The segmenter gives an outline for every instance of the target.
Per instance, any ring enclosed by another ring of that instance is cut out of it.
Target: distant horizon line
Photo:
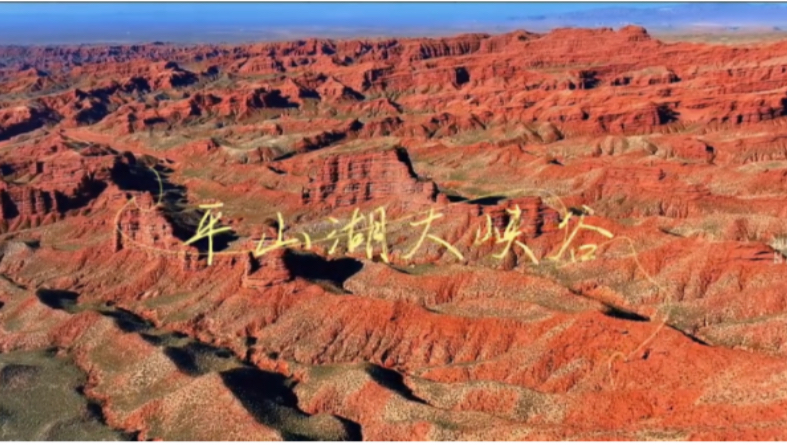
[[[601,24],[597,26],[556,26],[550,27],[503,25],[471,27],[467,26],[442,26],[438,28],[414,27],[398,31],[392,31],[358,28],[328,28],[314,32],[320,26],[305,26],[297,28],[273,29],[262,27],[257,30],[249,28],[238,30],[226,30],[216,29],[200,33],[201,39],[187,38],[154,38],[114,37],[78,40],[64,35],[57,41],[46,41],[46,39],[33,39],[29,42],[19,43],[0,43],[0,47],[83,46],[126,45],[229,45],[283,42],[314,39],[343,40],[401,38],[413,39],[422,38],[449,38],[467,34],[484,34],[497,35],[520,31],[545,34],[562,29],[611,29],[618,30],[627,26],[637,26],[643,28],[652,36],[661,36],[730,34],[751,35],[787,32],[787,28],[772,25],[746,24],[735,26],[721,24],[705,23],[659,26],[623,22],[618,25]],[[205,34],[234,34],[238,38],[230,39],[204,39]],[[259,31],[259,35],[245,37],[243,33],[254,33]]]

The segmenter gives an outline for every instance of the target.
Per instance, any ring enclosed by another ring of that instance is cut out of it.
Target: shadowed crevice
[[[678,331],[685,335],[688,338],[692,341],[703,346],[712,346],[712,345],[694,335],[678,329]]]
[[[602,313],[607,316],[618,319],[639,322],[646,322],[650,321],[648,318],[632,312],[626,311],[616,307],[611,306],[607,306]]]
[[[12,420],[14,416],[13,413],[5,409],[1,406],[0,407],[0,428],[2,428],[4,424]]]
[[[396,147],[395,152],[398,160],[403,163],[406,167],[409,173],[412,178],[419,178],[415,171],[407,150],[403,147]]]
[[[49,307],[56,310],[61,310],[72,313],[76,310],[76,303],[79,295],[72,291],[52,289],[39,289],[34,293],[40,302]]]
[[[342,424],[346,431],[348,436],[346,441],[363,441],[362,425],[349,419],[334,415]]]
[[[282,405],[293,407],[297,406],[297,398],[283,375],[273,373],[250,367],[240,367],[220,373],[222,380],[227,388],[237,397],[246,408],[259,422],[267,424],[275,424],[282,420],[278,414],[269,412],[270,404]]]
[[[112,310],[103,310],[97,311],[101,314],[112,319],[118,328],[127,333],[139,333],[153,328],[153,324],[149,322],[129,311],[122,309],[114,309]]]
[[[490,197],[485,197],[468,200],[467,203],[471,204],[488,205],[497,205],[501,201],[508,198],[504,196],[488,196]]]
[[[121,154],[123,162],[116,163],[111,172],[112,181],[122,190],[145,192],[149,193],[156,202],[162,203],[161,211],[164,217],[170,224],[175,237],[184,242],[189,239],[197,233],[200,221],[206,211],[194,209],[186,209],[187,201],[187,191],[185,187],[170,181],[169,177],[173,170],[161,163],[159,159],[149,156],[136,156],[128,151]],[[230,243],[239,238],[231,231],[213,235],[213,251],[217,252],[226,249]],[[191,244],[202,254],[206,254],[209,249],[209,238],[205,237]]]
[[[15,389],[22,389],[32,387],[36,380],[40,375],[42,370],[37,366],[18,364],[7,364],[0,369],[0,389],[4,389],[8,390]]]
[[[210,345],[195,341],[192,341],[184,346],[170,346],[164,347],[163,351],[178,368],[182,372],[191,376],[200,376],[215,371],[230,362],[234,365],[240,365],[231,350]],[[163,343],[167,340],[160,336],[156,338]]]
[[[426,404],[428,403],[426,401],[414,395],[411,389],[405,385],[403,375],[395,371],[376,365],[369,365],[366,370],[369,376],[378,384],[394,392],[408,400],[419,403]]]
[[[344,258],[329,260],[311,253],[302,253],[289,250],[284,253],[283,260],[285,265],[290,272],[296,277],[300,277],[309,280],[324,280],[329,281],[341,288],[345,281],[360,271],[363,267],[363,263],[357,260],[349,258]]]
[[[178,347],[165,347],[163,350],[164,354],[177,366],[178,370],[190,376],[196,377],[204,374],[208,371],[201,370],[196,361],[194,355],[190,353],[187,349]]]
[[[285,440],[310,441],[322,439],[316,431],[314,435],[299,430],[304,426],[301,421],[311,416],[299,409],[297,397],[292,389],[294,384],[283,375],[244,365],[233,356],[230,350],[193,341],[182,347],[164,347],[163,352],[177,367],[182,372],[192,377],[197,377],[213,372],[217,372],[226,388],[235,396],[247,412],[259,423],[278,430]],[[345,431],[344,435],[352,440],[360,440],[360,426],[350,421],[339,419]]]
[[[299,414],[308,416],[297,408],[297,399],[284,376],[249,367],[242,367],[220,373],[223,382],[255,420],[259,423],[279,430],[284,440],[293,441],[311,441],[320,439],[297,432],[294,432],[284,426],[289,423],[286,415]],[[281,409],[285,406],[289,409]]]
[[[177,332],[172,332],[161,334],[156,335],[144,332],[140,332],[140,337],[148,343],[154,346],[163,347],[176,342],[185,338],[187,338],[187,335]]]

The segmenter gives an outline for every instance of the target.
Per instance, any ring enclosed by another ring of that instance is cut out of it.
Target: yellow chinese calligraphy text
[[[548,258],[554,261],[559,261],[563,256],[580,230],[590,230],[600,234],[605,237],[610,239],[614,237],[612,233],[605,229],[584,223],[584,219],[586,215],[593,215],[593,210],[583,205],[584,211],[579,217],[578,223],[574,228],[570,235],[566,238],[558,253]],[[585,253],[580,256],[579,261],[587,261],[595,258],[595,252],[599,246],[593,244],[586,244],[581,246],[576,250],[580,252],[585,251]],[[572,212],[568,212],[558,227],[562,229],[567,228],[571,219],[575,216]],[[576,262],[575,250],[572,247],[570,254],[572,262]]]
[[[417,243],[409,253],[403,256],[404,259],[408,259],[412,257],[422,244],[427,237],[433,241],[443,246],[460,260],[464,259],[461,253],[453,246],[444,240],[428,233],[430,227],[433,220],[442,218],[443,214],[434,214],[434,209],[430,209],[429,214],[425,219],[417,222],[410,223],[410,225],[414,227],[424,225],[424,229]]]
[[[496,239],[496,243],[505,243],[504,249],[498,254],[492,256],[497,259],[503,259],[510,250],[512,245],[515,244],[521,248],[534,264],[538,265],[540,263],[530,248],[525,244],[517,240],[517,239],[523,232],[519,229],[522,211],[517,204],[514,209],[515,210],[507,209],[506,210],[511,216],[502,236],[497,228],[495,228]]]
[[[204,238],[208,238],[208,265],[212,265],[213,253],[213,236],[217,234],[226,232],[232,229],[228,227],[215,228],[223,213],[212,214],[212,210],[224,206],[220,203],[216,204],[210,204],[200,205],[199,208],[207,210],[206,211],[200,221],[196,234],[191,238],[185,242],[186,246]]]
[[[259,257],[267,253],[280,248],[301,243],[296,239],[289,239],[285,240],[283,235],[284,227],[283,217],[280,212],[277,212],[278,225],[277,236],[270,246],[264,247],[264,243],[267,237],[263,234],[255,249],[254,256]],[[311,247],[311,242],[310,237],[306,234],[304,234],[306,247],[307,249]]]

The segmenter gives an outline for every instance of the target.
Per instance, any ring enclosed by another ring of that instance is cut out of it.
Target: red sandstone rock
[[[407,201],[414,202],[420,201],[429,202],[434,200],[437,192],[434,182],[420,180],[413,171],[406,150],[399,148],[378,153],[372,153],[360,155],[332,156],[322,160],[317,174],[303,193],[302,202],[306,204],[325,204],[331,208],[354,205],[377,199],[400,199],[406,197]]]
[[[432,39],[320,40],[235,45],[165,45],[0,47],[8,63],[0,68],[0,221],[0,352],[60,347],[88,375],[85,393],[99,404],[109,425],[148,438],[208,440],[243,439],[510,440],[784,439],[787,287],[784,283],[787,194],[784,42],[745,46],[659,42],[640,27],[618,29],[560,29],[547,33],[470,34]],[[183,245],[185,230],[172,217],[202,214],[193,207],[206,202],[224,202],[222,220],[239,239],[218,249],[210,267],[204,250]],[[365,214],[384,206],[390,231],[367,252],[365,243],[350,253],[344,238],[335,254],[317,238],[335,227],[324,220],[331,215],[345,223],[356,207]],[[499,259],[505,243],[495,238],[476,243],[489,215],[491,233],[505,233],[516,205],[522,211],[517,237],[540,261],[536,265],[518,244]],[[298,245],[253,255],[263,232],[268,247],[278,235],[277,211],[283,213],[285,237],[298,239]],[[77,311],[63,311],[39,294],[43,290],[75,291]],[[440,214],[412,259],[406,256],[423,234],[413,222],[431,209]],[[128,312],[120,321],[93,310],[108,302]],[[568,239],[580,216],[615,236],[585,229]],[[595,258],[569,261],[581,246],[596,246]],[[226,372],[251,372],[240,392]],[[314,235],[310,256],[295,252],[306,247],[303,233]],[[435,239],[444,240],[462,254],[461,260]],[[159,180],[167,205],[157,208]],[[549,259],[566,246],[562,263]],[[173,201],[190,209],[178,215]]]
[[[0,109],[0,140],[8,139],[19,134],[25,133],[39,128],[45,124],[47,112],[39,109],[25,106]]]

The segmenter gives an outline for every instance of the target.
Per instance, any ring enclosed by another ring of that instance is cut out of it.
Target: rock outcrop
[[[317,173],[303,193],[302,198],[303,205],[322,204],[332,208],[357,205],[367,201],[391,199],[415,203],[420,202],[433,202],[437,195],[437,188],[433,182],[418,178],[413,170],[406,150],[399,148],[378,152],[362,154],[333,155],[319,161]]]
[[[787,43],[728,44],[664,43],[636,25],[617,29],[557,29],[547,32],[476,33],[437,38],[315,39],[266,43],[0,46],[0,356],[47,350],[84,371],[80,390],[101,413],[95,418],[140,440],[600,440],[785,440],[787,269]],[[30,419],[27,410],[10,413],[3,402],[0,433]],[[210,245],[205,225],[221,211],[221,232]],[[48,437],[71,431],[70,424],[53,423],[39,433]],[[26,373],[5,365],[0,372],[18,386]]]

